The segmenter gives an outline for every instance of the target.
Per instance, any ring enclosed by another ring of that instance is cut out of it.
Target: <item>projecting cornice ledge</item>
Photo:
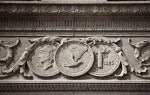
[[[15,2],[17,3],[11,2],[4,2],[4,1],[0,3],[0,14],[2,15],[6,13],[19,14],[44,14],[48,15],[65,14],[70,14],[83,15],[87,14],[100,15],[120,15],[130,15],[128,14],[135,15],[135,14],[142,15],[149,15],[150,13],[150,2],[130,2],[132,3],[126,2],[115,2],[97,3],[84,3],[86,4],[80,3],[81,4],[75,3],[57,3],[59,4],[54,3],[38,2]]]

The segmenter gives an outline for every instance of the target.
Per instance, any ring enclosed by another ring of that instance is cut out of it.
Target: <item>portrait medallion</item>
[[[40,44],[33,52],[30,56],[31,57],[27,60],[29,61],[27,62],[31,70],[36,74],[40,76],[47,77],[53,76],[59,73],[59,71],[58,71],[54,62],[54,57],[57,46],[58,45],[56,45],[52,43],[49,43],[45,44]]]

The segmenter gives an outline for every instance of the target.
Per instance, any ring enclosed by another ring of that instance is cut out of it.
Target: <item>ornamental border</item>
[[[1,83],[0,86],[0,91],[34,91],[32,92],[37,91],[150,91],[150,84],[146,83]]]
[[[145,3],[137,4],[139,3],[125,4],[118,4],[116,3],[112,4],[108,3],[102,4],[47,4],[33,3],[29,4],[23,3],[12,3],[14,4],[8,3],[0,3],[0,13],[5,13],[22,14],[47,14],[45,15],[50,14],[54,15],[59,14],[66,14],[66,15],[70,14],[75,15],[73,14],[79,15],[77,14],[86,15],[93,14],[99,15],[111,14],[109,15],[116,14],[126,15],[129,14],[139,14],[143,15],[150,14],[150,3]]]

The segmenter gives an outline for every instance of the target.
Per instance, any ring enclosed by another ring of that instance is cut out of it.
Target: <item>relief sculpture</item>
[[[118,75],[115,74],[116,77],[121,77],[126,74],[127,74],[127,69],[128,63],[125,57],[121,48],[116,45],[120,40],[119,38],[113,41],[112,41],[109,39],[105,37],[91,37],[87,39],[93,41],[89,43],[94,53],[94,64],[92,68],[89,72],[91,75],[99,77],[104,77],[108,76],[112,74],[119,68],[120,64],[122,65],[122,72]]]
[[[116,52],[115,49],[117,48],[113,46],[114,42],[113,44],[110,40],[103,37],[99,38],[101,37],[96,37],[98,38],[93,38],[93,42],[95,39],[96,41],[95,43],[91,43],[90,46],[91,46],[93,51],[95,55],[95,57],[94,64],[92,69],[89,73],[92,75],[99,77],[104,77],[110,75],[115,72],[118,68],[120,64],[119,61],[119,57]]]
[[[150,51],[149,53],[150,49],[149,46],[150,48],[150,42],[148,40],[144,40],[139,42],[133,43],[131,39],[129,39],[129,43],[134,49],[134,56],[138,63],[137,62],[138,67],[132,66],[132,70],[133,68],[132,73],[133,71],[135,75],[142,78],[150,78],[150,75],[148,74],[149,70],[148,71],[148,66],[150,66],[149,61],[150,63]]]
[[[27,62],[31,70],[35,73],[40,76],[47,77],[55,75],[59,73],[59,72],[56,68],[54,62],[54,54],[56,50],[57,44],[51,43],[46,43],[44,44],[39,46],[33,51],[33,55],[32,53],[30,59],[29,57]]]
[[[40,61],[41,64],[43,64],[43,70],[45,70],[53,66],[54,60],[53,61],[54,56],[54,52],[56,48],[57,47],[46,45],[42,47],[39,52],[38,57]]]
[[[44,77],[48,77],[53,76],[59,73],[59,72],[55,67],[53,63],[54,63],[54,52],[56,48],[58,43],[56,42],[61,40],[60,39],[59,37],[51,37],[47,36],[49,37],[43,37],[31,40],[28,41],[32,43],[31,46],[26,48],[26,49],[18,60],[15,65],[8,69],[6,69],[2,70],[3,74],[3,75],[8,76],[18,71],[19,69],[20,73],[22,73],[25,78],[32,78],[32,72],[40,76]],[[26,70],[28,66],[29,70],[28,73]],[[32,63],[33,61],[35,62],[34,64]]]
[[[1,69],[0,73],[1,73],[0,77],[4,77],[8,75],[3,75],[2,69],[9,69],[8,68],[7,64],[8,66],[11,61],[13,56],[13,52],[12,48],[18,45],[19,41],[19,39],[17,39],[16,42],[10,42],[12,43],[7,42],[7,43],[4,41],[0,40],[0,68],[1,66],[2,68]],[[2,66],[6,67],[4,68]]]
[[[75,39],[71,39],[69,40],[65,43],[59,47],[56,53],[55,59],[57,67],[58,67],[59,71],[68,76],[72,76],[73,77],[82,75],[89,71],[90,68],[92,67],[94,58],[92,50],[86,43],[81,41],[82,40]]]
[[[134,55],[135,57],[138,61],[141,66],[141,68],[139,69],[129,63],[122,49],[122,48],[117,45],[121,40],[120,38],[116,39],[111,39],[104,37],[97,37],[75,38],[69,38],[57,37],[45,36],[47,37],[42,37],[34,39],[30,39],[29,41],[31,44],[30,46],[26,48],[26,49],[18,60],[12,67],[8,68],[1,68],[1,72],[0,77],[4,77],[12,75],[16,72],[19,71],[26,78],[33,78],[33,74],[37,75],[41,77],[50,77],[54,76],[58,74],[70,77],[76,77],[81,76],[86,74],[91,76],[102,77],[113,75],[116,77],[122,77],[127,74],[128,69],[132,71],[130,72],[135,72],[135,76],[136,75],[143,78],[149,78],[150,75],[143,75],[143,73],[145,73],[149,70],[145,67],[149,66],[148,62],[150,61],[150,54],[145,57],[142,56],[142,50],[146,48],[146,50],[149,49],[149,45],[150,45],[149,41],[143,41],[135,43],[133,43],[131,39],[129,39],[129,43],[135,50]],[[13,54],[12,47],[17,46],[19,42],[19,38],[15,43],[10,44],[6,44],[5,45],[3,41],[0,42],[0,52],[3,52],[0,56],[0,66],[7,64],[11,64],[11,61],[8,61],[12,58]],[[120,74],[115,74],[115,72],[119,69],[119,65],[121,67],[120,70],[121,70]]]
[[[12,56],[13,58],[13,53],[12,48],[18,45],[19,41],[19,39],[16,40],[18,41],[11,43],[7,43],[3,41],[0,40],[0,54],[1,52],[0,57],[0,65],[5,65],[6,63],[10,63],[7,61],[11,60]]]

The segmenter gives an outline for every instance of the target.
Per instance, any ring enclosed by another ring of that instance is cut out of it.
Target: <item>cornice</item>
[[[121,15],[136,14],[143,15],[150,14],[150,9],[149,2],[147,3],[115,3],[111,3],[91,4],[66,4],[60,4],[42,3],[8,3],[1,2],[0,5],[0,13],[3,14],[7,13],[22,14],[74,14],[76,15],[80,14],[82,15],[86,14],[99,15],[109,15],[116,14]]]
[[[0,1],[0,3],[7,4],[146,4],[150,3],[150,1],[115,1],[101,0],[97,0],[99,1],[95,0],[68,0],[70,1],[66,0],[49,0],[51,1],[46,0],[43,0],[39,1]]]

